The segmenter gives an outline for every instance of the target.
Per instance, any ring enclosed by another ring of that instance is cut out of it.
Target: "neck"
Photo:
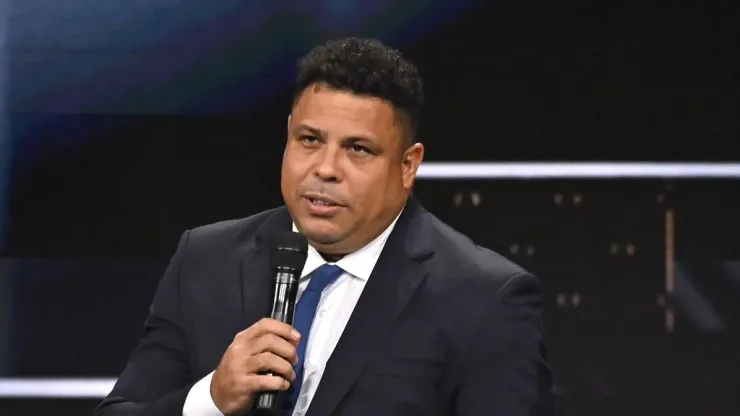
[[[328,262],[333,263],[337,262],[338,261],[346,255],[347,254],[331,254],[329,253],[319,252],[322,258]]]

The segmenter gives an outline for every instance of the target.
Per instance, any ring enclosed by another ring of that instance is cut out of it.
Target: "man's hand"
[[[296,376],[293,367],[297,362],[297,348],[300,335],[292,326],[273,319],[265,318],[236,335],[232,343],[224,354],[212,378],[211,385],[211,396],[217,408],[225,415],[237,414],[247,410],[252,404],[257,393],[265,391],[286,391]],[[274,375],[259,375],[268,371]]]

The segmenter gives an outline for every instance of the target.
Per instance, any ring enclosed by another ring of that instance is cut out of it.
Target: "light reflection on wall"
[[[8,122],[9,118],[6,102],[8,94],[8,90],[7,85],[8,81],[7,72],[8,54],[7,38],[8,28],[9,0],[0,0],[0,249],[4,246],[3,241],[5,226],[5,213],[6,207],[5,202],[6,190],[10,172],[10,163],[12,153]]]
[[[0,250],[4,245],[3,240],[6,223],[6,206],[5,202],[7,186],[10,174],[10,164],[12,151],[8,123],[8,117],[6,104],[7,92],[7,48],[6,44],[7,36],[9,0],[0,0]],[[9,346],[11,298],[10,294],[11,272],[9,267],[3,267],[9,263],[0,259],[0,374],[6,374],[10,355]]]

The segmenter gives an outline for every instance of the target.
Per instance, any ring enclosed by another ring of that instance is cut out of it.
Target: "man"
[[[281,190],[286,206],[243,219],[210,225],[185,232],[153,300],[143,336],[109,396],[99,406],[96,415],[226,415],[251,414],[257,392],[280,391],[285,402],[284,415],[414,416],[547,415],[552,413],[551,374],[546,360],[541,321],[541,295],[536,278],[490,250],[479,247],[426,211],[410,192],[425,149],[414,138],[423,101],[422,83],[415,67],[395,51],[374,40],[344,39],[318,47],[301,60],[294,105],[287,124],[288,136],[283,158]],[[271,254],[276,236],[292,229],[306,236],[310,245],[300,284],[295,322],[309,322],[300,329],[268,318],[273,290]],[[306,306],[313,295],[318,305]]]

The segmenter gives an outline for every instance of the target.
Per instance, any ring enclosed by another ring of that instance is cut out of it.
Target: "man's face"
[[[405,203],[413,184],[417,169],[423,157],[423,147],[418,143],[404,150],[403,139],[405,130],[390,104],[380,99],[356,95],[322,86],[308,86],[296,103],[288,123],[288,138],[283,158],[281,185],[283,198],[298,228],[318,250],[328,254],[343,255],[357,250],[381,233],[393,220]]]

